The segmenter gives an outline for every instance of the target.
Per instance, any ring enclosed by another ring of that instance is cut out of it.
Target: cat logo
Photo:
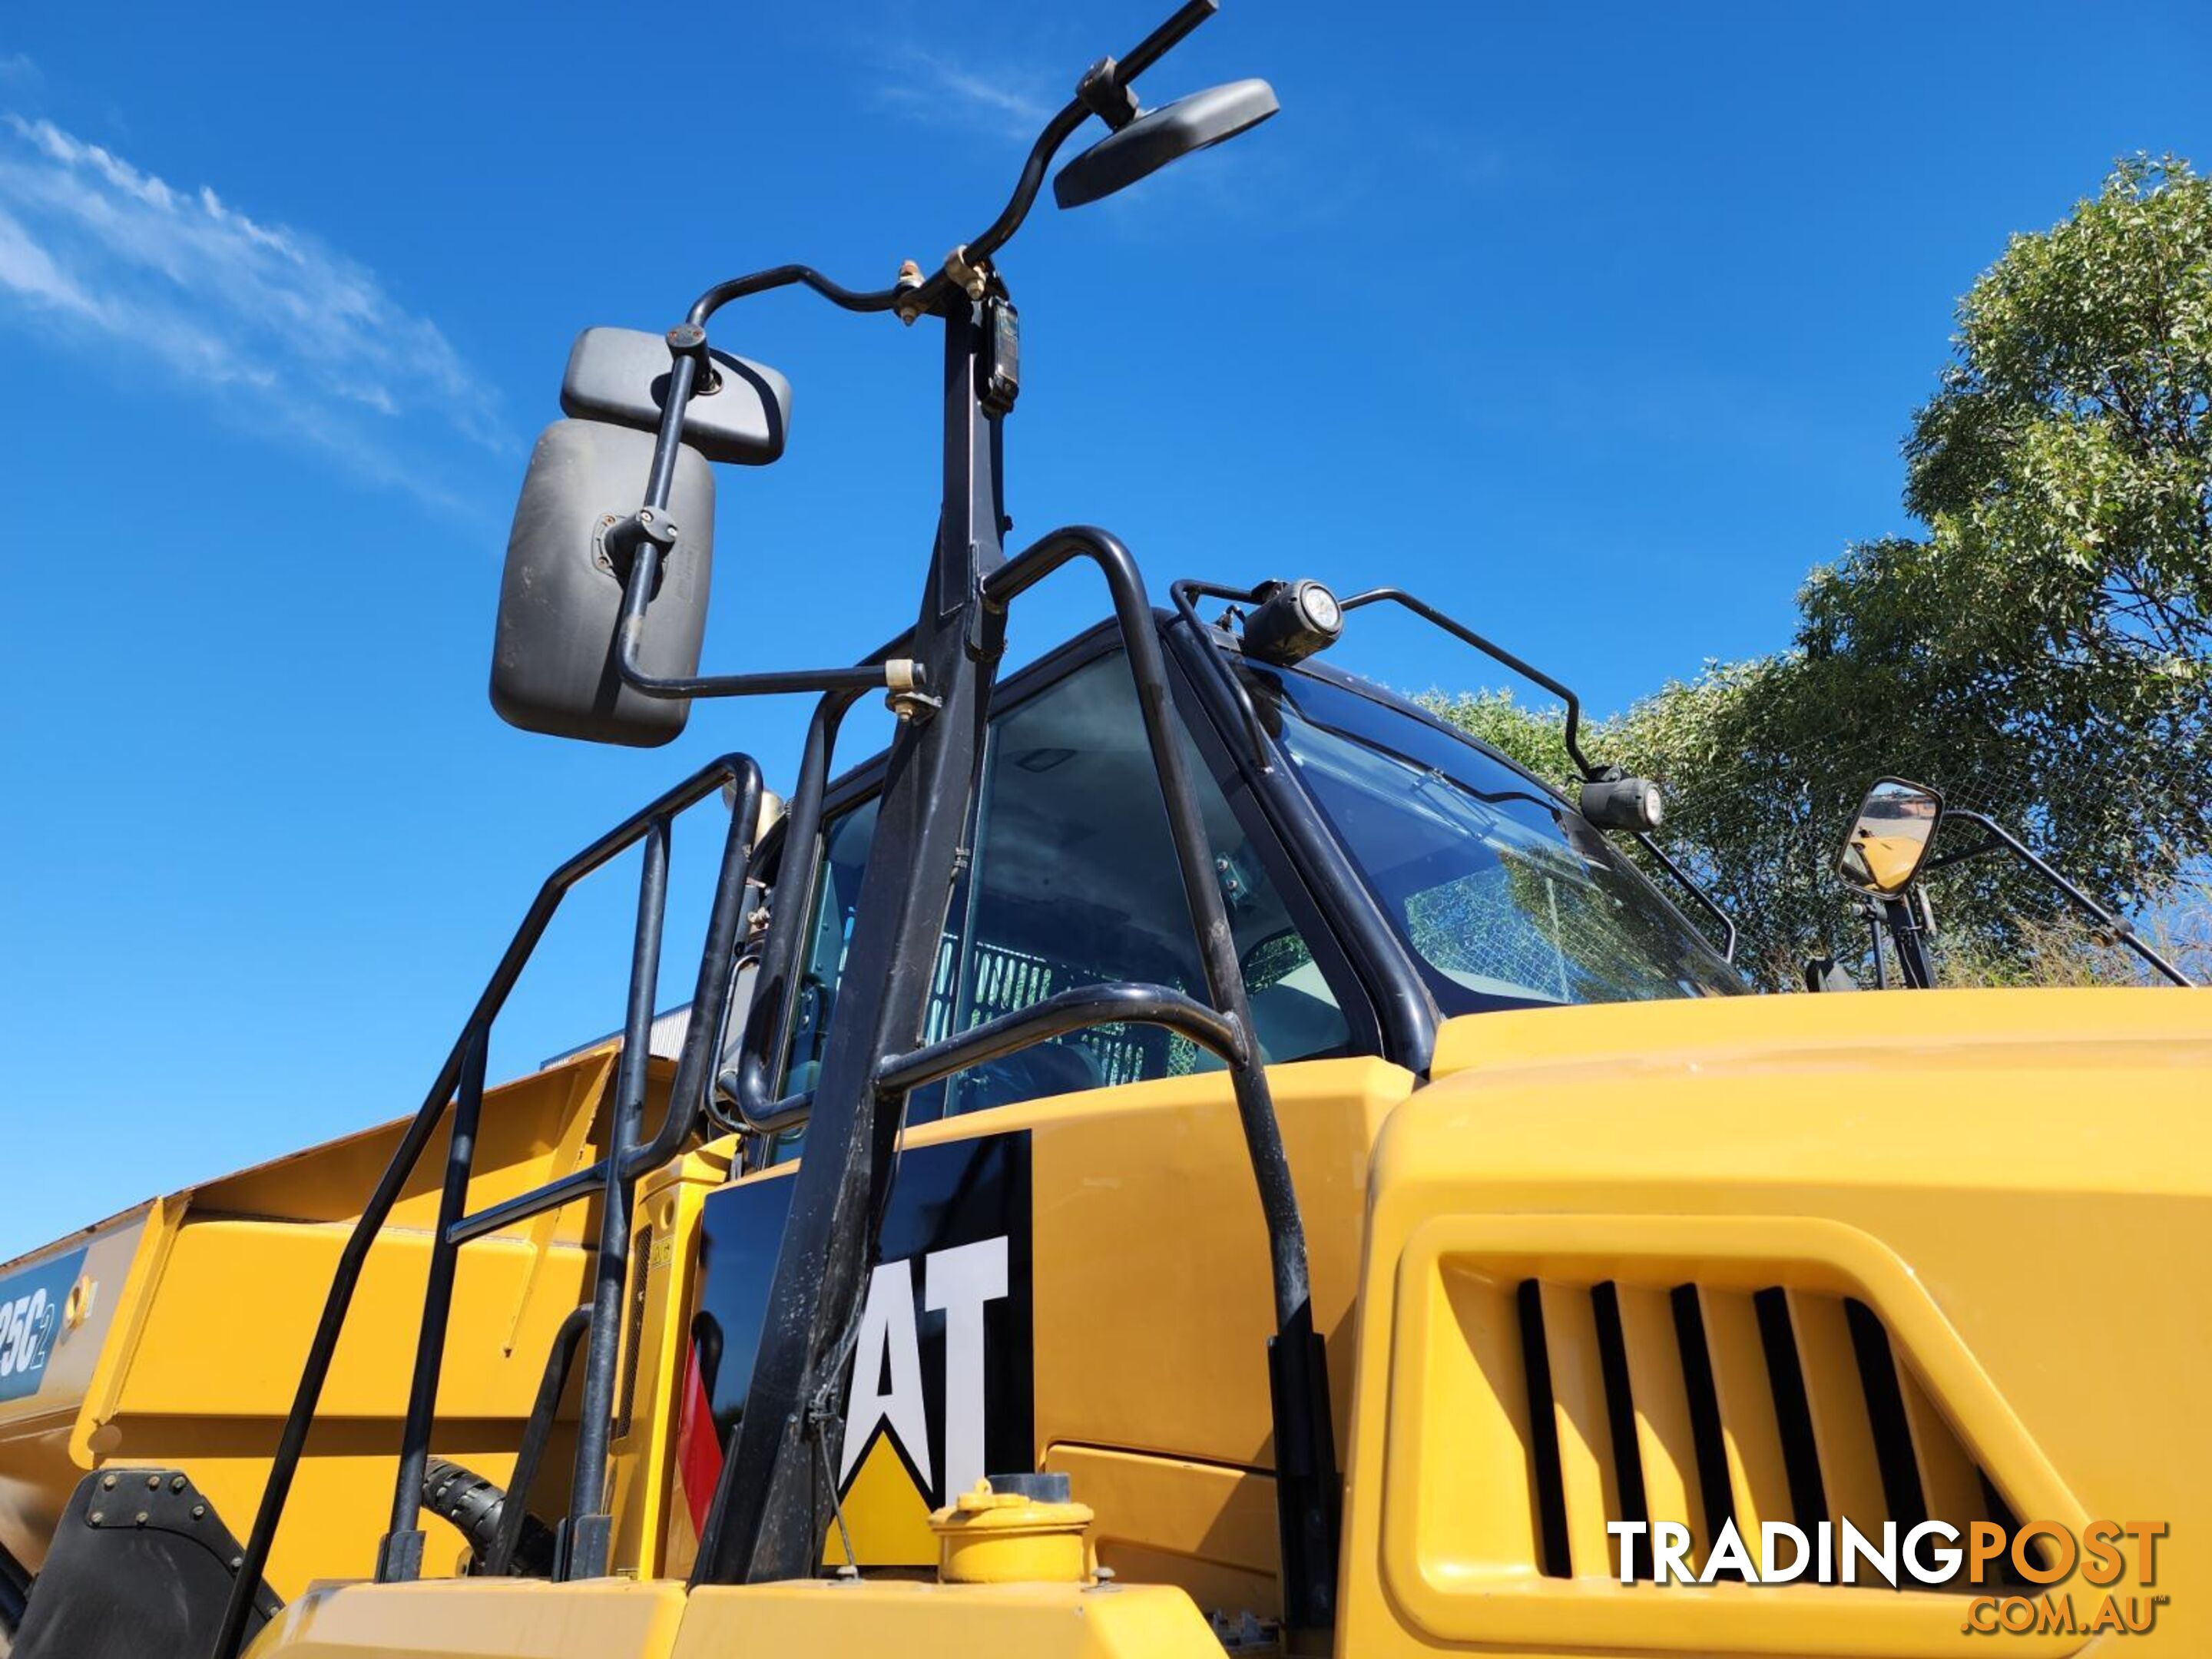
[[[902,1559],[919,1547],[921,1562],[934,1559],[934,1545],[927,1526],[927,1512],[969,1488],[987,1473],[986,1431],[988,1407],[985,1347],[986,1309],[1008,1296],[1008,1239],[1003,1236],[928,1254],[918,1264],[909,1260],[884,1262],[873,1270],[856,1342],[838,1474],[842,1504],[856,1542],[867,1536],[878,1553],[892,1535],[902,1540]],[[941,1370],[934,1425],[924,1385],[920,1332],[922,1319],[942,1316]],[[842,1564],[842,1540],[831,1540]]]
[[[985,1475],[1034,1467],[1028,1133],[1018,1132],[912,1148],[902,1155],[854,1340],[844,1429],[836,1461],[839,1505],[860,1565],[931,1566],[938,1553],[927,1516]],[[763,1302],[793,1184],[779,1178],[744,1182],[709,1196],[702,1216],[702,1291],[696,1334],[698,1455],[682,1484],[709,1492],[733,1423],[742,1410],[764,1310]],[[844,1543],[834,1522],[824,1531],[824,1565],[844,1565]]]

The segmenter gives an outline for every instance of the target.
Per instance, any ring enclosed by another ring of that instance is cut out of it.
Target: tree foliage
[[[2142,913],[2177,902],[2212,847],[2212,185],[2176,158],[2118,163],[2100,192],[2049,232],[2018,236],[1961,302],[1954,357],[1905,439],[1905,503],[1928,533],[1863,543],[1807,580],[1793,649],[1670,684],[1590,732],[1588,751],[1661,781],[1670,798],[1669,848],[1706,879],[1743,930],[1745,965],[1763,983],[1789,985],[1806,954],[1858,955],[1864,927],[1828,870],[1861,793],[1878,775],[1911,775],[1998,817],[2092,890]],[[2081,976],[2079,953],[2057,943],[2055,899],[2032,875],[1987,860],[1962,867],[1935,890],[1952,957],[1982,979]],[[1442,713],[1545,775],[1565,778],[1557,713],[1482,692],[1436,702]]]

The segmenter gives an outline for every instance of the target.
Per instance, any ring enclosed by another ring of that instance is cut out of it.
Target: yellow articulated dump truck
[[[1075,526],[1009,550],[1000,440],[1020,393],[1019,323],[1000,258],[1044,185],[1079,206],[1274,113],[1259,80],[1144,107],[1134,82],[1213,9],[1194,0],[1125,56],[1100,59],[1042,133],[1005,210],[939,264],[860,290],[792,264],[715,285],[665,334],[586,330],[525,480],[502,578],[490,691],[513,724],[594,742],[665,742],[701,699],[805,697],[802,759],[779,793],[734,751],[629,816],[545,880],[412,1117],[153,1201],[0,1268],[0,1625],[16,1659],[1102,1656],[2057,1655],[2135,1644],[2211,1652],[2212,1004],[2183,990],[1752,997],[1729,962],[1733,934],[1686,879],[1654,886],[1623,852],[1658,823],[1656,792],[1583,756],[1571,696],[1426,600],[1389,587],[1340,599],[1315,580],[1174,581],[1158,607],[1119,539]],[[942,335],[944,495],[911,629],[833,667],[701,672],[718,468],[773,462],[787,438],[790,384],[706,335],[737,301],[783,287]],[[1410,611],[1565,699],[1581,787],[1565,794],[1327,659],[1380,606]],[[620,855],[641,872],[622,1033],[515,1081],[486,1077],[493,1024],[565,892]],[[685,1018],[655,1019],[672,835],[710,821],[720,865]],[[1071,563],[1103,577],[1111,616],[1018,672],[999,673],[1009,611]],[[877,696],[898,717],[885,754],[837,758],[842,717]],[[1104,135],[1053,173],[1062,145],[1094,118]]]

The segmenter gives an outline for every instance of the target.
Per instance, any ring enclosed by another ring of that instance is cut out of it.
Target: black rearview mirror
[[[685,407],[682,440],[710,461],[755,465],[773,463],[783,452],[790,413],[791,387],[785,377],[771,368],[709,348],[706,371]],[[582,331],[572,348],[562,384],[561,410],[570,416],[656,432],[661,422],[672,359],[665,337],[629,328],[595,327]]]
[[[1139,116],[1070,161],[1054,179],[1056,204],[1063,209],[1082,205],[1115,193],[1176,159],[1237,136],[1277,113],[1279,106],[1272,88],[1265,80],[1248,79],[1206,89]]]
[[[615,646],[629,556],[609,534],[637,511],[655,447],[652,433],[574,418],[555,422],[540,435],[532,456],[510,535],[497,618],[489,696],[500,717],[524,730],[635,747],[664,744],[684,730],[690,702],[646,696],[624,684],[617,667]],[[710,583],[714,489],[712,468],[689,444],[680,445],[666,515],[676,526],[678,539],[664,557],[637,653],[641,672],[652,677],[690,677],[698,669]]]
[[[1910,885],[1925,862],[1942,814],[1942,796],[1928,787],[1898,778],[1878,780],[1866,794],[1838,861],[1838,872],[1845,884],[1860,891],[1881,897],[1894,896]]]

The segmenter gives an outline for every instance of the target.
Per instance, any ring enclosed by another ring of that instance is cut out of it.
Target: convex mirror
[[[1139,115],[1073,159],[1054,179],[1055,202],[1062,210],[1083,205],[1115,193],[1177,159],[1240,134],[1278,112],[1279,104],[1272,88],[1265,80],[1247,79],[1206,89]]]
[[[1900,894],[1918,874],[1929,854],[1943,810],[1940,794],[1926,786],[1894,777],[1878,780],[1865,796],[1838,861],[1838,872],[1847,884],[1860,891],[1884,897]]]

